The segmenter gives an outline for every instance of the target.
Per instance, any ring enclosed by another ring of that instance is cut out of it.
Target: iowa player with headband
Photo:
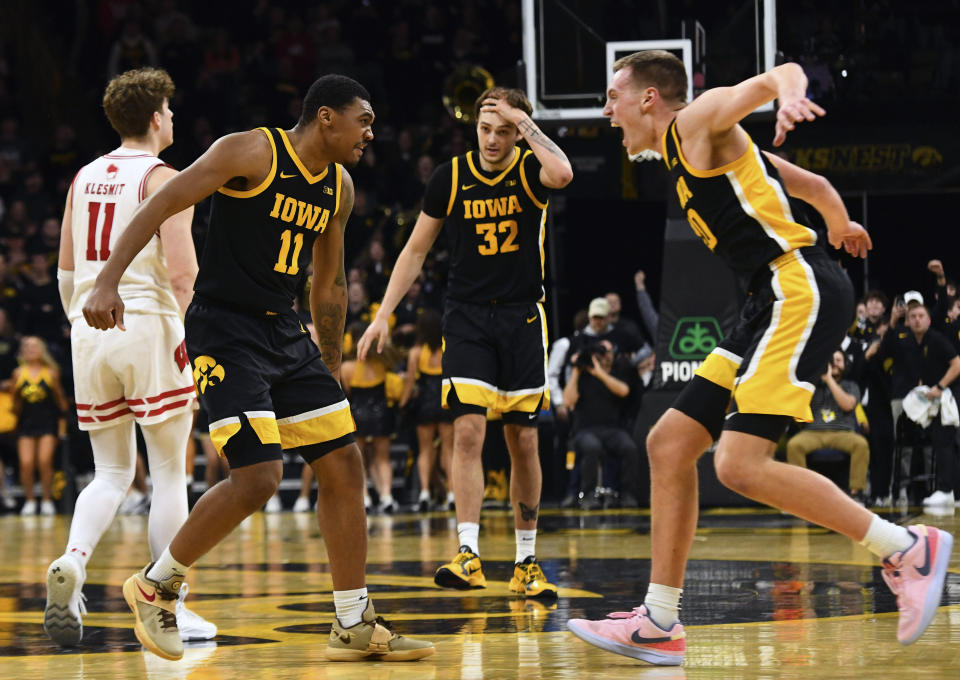
[[[790,421],[811,422],[810,400],[818,377],[842,339],[854,313],[853,289],[845,273],[817,244],[817,234],[802,221],[796,198],[808,202],[825,218],[830,245],[862,258],[873,244],[862,226],[850,221],[842,201],[828,181],[758,148],[738,122],[764,103],[778,99],[774,147],[798,124],[826,113],[806,97],[807,78],[797,64],[784,64],[732,87],[713,88],[686,104],[687,76],[682,62],[668,52],[648,50],[616,61],[604,113],[623,133],[623,143],[630,155],[649,149],[661,153],[680,205],[695,232],[741,277],[749,292],[738,326],[705,360],[692,380],[647,436],[651,473],[651,581],[643,605],[599,621],[571,620],[567,625],[577,636],[604,649],[658,664],[682,664],[686,637],[678,613],[684,572],[698,517],[697,458],[719,437],[714,461],[719,480],[736,492],[852,538],[883,560],[884,578],[898,597],[900,616],[897,636],[902,645],[914,642],[931,622],[938,606],[953,540],[949,533],[922,525],[899,527],[866,510],[826,478],[810,470],[774,461],[776,443]]]
[[[124,305],[117,293],[117,283],[133,259],[151,240],[157,227],[171,216],[213,194],[210,225],[191,304],[185,319],[187,348],[201,402],[209,416],[211,441],[230,464],[230,477],[206,492],[161,557],[124,582],[124,596],[134,613],[136,636],[149,651],[176,660],[184,653],[172,613],[186,570],[274,494],[282,476],[282,450],[295,452],[311,465],[319,484],[318,524],[329,555],[336,615],[325,655],[332,660],[412,660],[433,654],[433,645],[393,634],[376,615],[365,586],[366,520],[363,502],[364,472],[348,404],[339,382],[346,295],[343,232],[354,203],[354,185],[344,165],[355,166],[372,137],[373,112],[366,89],[351,78],[330,74],[315,81],[304,98],[302,115],[294,129],[263,128],[225,136],[142,205],[114,249],[82,311],[89,324],[98,329],[124,328]],[[292,308],[295,295],[302,289],[312,260],[310,304],[320,348],[313,342]]]
[[[96,279],[141,202],[178,174],[157,156],[173,142],[173,114],[168,105],[175,86],[165,70],[146,68],[119,74],[108,83],[103,99],[104,112],[121,139],[121,146],[87,164],[77,174],[67,196],[62,225],[58,277],[63,306],[70,321],[78,427],[90,434],[95,466],[95,478],[77,497],[65,554],[53,562],[48,569],[44,628],[52,640],[64,646],[78,643],[82,636],[82,590],[88,561],[105,530],[109,527],[133,479],[137,460],[135,423],[140,425],[146,445],[154,491],[148,524],[149,543],[152,556],[158,558],[187,518],[186,454],[196,397],[184,343],[183,314],[191,300],[197,262],[191,234],[192,206],[164,219],[119,280],[119,290],[127,305],[127,330],[102,333],[87,326],[80,311]],[[209,639],[216,635],[216,626],[185,609],[181,598],[175,607],[179,633],[183,639]]]
[[[445,224],[452,252],[443,325],[442,401],[455,415],[452,483],[458,523],[459,551],[454,559],[437,570],[434,582],[443,587],[463,589],[484,587],[486,582],[479,556],[478,535],[484,483],[481,456],[488,408],[503,414],[505,436],[512,462],[511,495],[515,518],[517,552],[510,590],[527,597],[556,598],[556,587],[547,580],[534,555],[541,489],[536,423],[538,409],[547,407],[546,326],[543,310],[544,240],[548,190],[565,187],[572,179],[572,167],[562,150],[541,132],[529,117],[532,108],[521,90],[494,87],[481,94],[475,105],[479,151],[460,155],[440,166],[428,182],[422,211],[408,241],[399,256],[377,315],[357,345],[362,359],[374,343],[381,352],[388,336],[388,318],[421,270],[424,259]],[[521,138],[529,143],[530,151],[515,146]]]

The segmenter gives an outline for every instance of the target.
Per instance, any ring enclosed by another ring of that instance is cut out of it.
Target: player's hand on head
[[[494,113],[499,115],[507,121],[517,125],[527,115],[523,111],[514,107],[508,103],[506,99],[494,98],[486,98],[481,105],[481,112]]]
[[[361,361],[365,360],[370,349],[376,340],[376,349],[377,353],[381,353],[385,347],[389,332],[387,321],[375,317],[362,335],[357,344],[357,358]]]
[[[102,287],[98,284],[94,286],[83,307],[82,313],[89,326],[101,330],[107,330],[116,326],[121,330],[125,330],[123,319],[124,305],[115,287],[111,288]]]
[[[794,130],[797,123],[814,120],[819,116],[824,116],[827,111],[803,95],[802,97],[788,98],[779,100],[779,106],[776,117],[775,134],[773,145],[780,146],[785,140],[787,132]]]

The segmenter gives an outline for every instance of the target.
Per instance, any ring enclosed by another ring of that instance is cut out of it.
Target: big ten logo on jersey
[[[308,230],[323,232],[327,226],[330,216],[330,210],[276,192],[274,205],[268,216],[277,218],[284,222],[293,223]]]
[[[712,251],[715,247],[717,242],[716,238],[703,219],[693,207],[687,209],[687,204],[693,195],[686,182],[685,177],[681,175],[678,179],[676,185],[676,189],[681,208],[686,210],[686,215],[689,223],[694,232],[698,235],[706,246]]]
[[[484,239],[478,246],[478,253],[485,256],[519,251],[519,246],[516,242],[519,231],[518,221],[511,219],[494,222],[482,222],[475,225],[476,233]],[[516,195],[512,194],[506,197],[492,198],[481,200],[464,200],[464,219],[498,218],[522,212],[522,207]],[[502,241],[498,239],[498,234],[506,234]]]

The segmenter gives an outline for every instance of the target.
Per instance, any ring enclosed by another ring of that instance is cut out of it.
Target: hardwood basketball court
[[[0,517],[0,678],[51,680],[101,678],[200,679],[239,678],[395,680],[509,678],[544,680],[583,678],[867,678],[895,672],[918,678],[960,677],[960,557],[954,553],[940,611],[924,637],[905,649],[896,642],[896,605],[871,554],[845,538],[768,509],[704,510],[689,564],[682,614],[688,637],[688,652],[682,668],[654,667],[593,648],[566,632],[567,619],[633,608],[642,602],[649,574],[649,517],[647,511],[544,511],[537,553],[549,578],[561,588],[556,607],[511,598],[507,588],[514,552],[512,519],[506,511],[484,511],[480,543],[488,589],[464,592],[439,590],[432,582],[433,571],[457,550],[453,513],[370,517],[368,585],[376,607],[401,633],[426,637],[436,644],[438,653],[423,662],[331,664],[322,657],[334,609],[326,553],[312,514],[255,514],[190,572],[188,606],[220,627],[215,642],[189,644],[183,660],[170,663],[141,650],[130,627],[132,618],[120,592],[123,580],[149,560],[145,516],[120,516],[105,536],[88,566],[83,642],[75,649],[60,649],[48,640],[42,629],[46,566],[64,549],[69,517]],[[900,511],[892,516],[900,523],[925,522],[957,533],[960,523],[955,517],[918,516]]]

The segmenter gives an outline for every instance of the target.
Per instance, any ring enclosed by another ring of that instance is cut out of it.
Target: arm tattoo
[[[343,327],[346,309],[344,304],[323,302],[315,305],[313,311],[314,323],[322,358],[327,367],[332,373],[336,373],[339,369],[341,362]]]
[[[565,158],[563,151],[530,120],[527,119],[520,122],[518,127],[524,138],[531,144],[537,144],[543,147],[551,153],[561,158]]]
[[[525,521],[537,521],[540,504],[537,504],[531,508],[522,502],[518,502],[521,514],[521,518]]]

